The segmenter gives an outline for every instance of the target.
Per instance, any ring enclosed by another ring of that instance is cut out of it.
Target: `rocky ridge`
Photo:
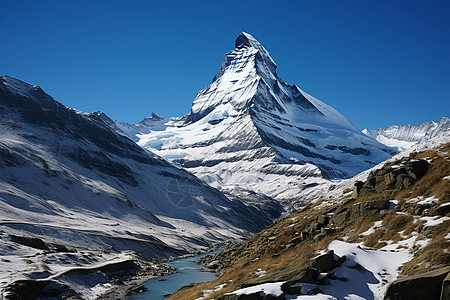
[[[444,117],[437,123],[433,121],[422,123],[416,126],[408,125],[392,125],[386,128],[373,130],[365,129],[361,132],[389,146],[396,147],[400,150],[407,149],[415,144],[423,142],[442,135],[450,131],[450,120],[448,117]]]

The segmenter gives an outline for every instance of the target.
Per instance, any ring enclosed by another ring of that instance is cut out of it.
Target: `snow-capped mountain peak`
[[[236,39],[235,44],[235,48],[237,49],[243,47],[251,47],[258,51],[262,58],[266,60],[272,65],[276,68],[276,64],[271,57],[268,51],[251,35],[245,32],[242,32]]]
[[[234,49],[226,53],[221,66],[212,83],[198,93],[191,106],[191,112],[177,122],[164,122],[164,126],[158,128],[151,124],[144,130],[142,122],[134,126],[115,123],[139,144],[184,167],[215,187],[227,189],[236,194],[244,190],[262,194],[279,199],[293,199],[304,189],[324,178],[347,178],[382,161],[394,153],[391,149],[364,135],[349,121],[333,108],[311,96],[295,85],[289,85],[280,78],[276,71],[277,66],[265,48],[250,34],[243,32],[237,37]]]

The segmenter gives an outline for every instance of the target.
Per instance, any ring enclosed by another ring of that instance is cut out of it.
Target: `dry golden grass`
[[[402,266],[402,276],[419,274],[441,267],[450,265],[450,241],[444,237],[449,234],[450,220],[446,220],[442,225],[437,226],[434,232],[430,243],[422,249],[418,251],[416,256],[413,259]]]
[[[385,243],[387,242],[381,242],[385,234],[385,231],[381,229],[376,229],[375,232],[367,236],[364,236],[363,239],[364,245],[368,247],[375,248],[380,248],[387,244]]]
[[[355,225],[349,228],[353,232],[347,232],[348,236],[347,242],[352,243],[356,243],[361,241],[363,237],[359,236],[368,230],[373,226],[374,222],[381,220],[384,217],[381,215],[375,215],[370,217],[366,218],[359,219],[355,224]]]
[[[373,194],[363,195],[359,196],[356,201],[356,203],[360,202],[371,201],[381,199],[392,199],[388,193],[371,193]]]
[[[448,180],[442,180],[443,177],[450,175],[450,157],[448,150],[444,153],[439,154],[433,150],[430,150],[420,153],[414,156],[415,159],[428,157],[433,159],[432,163],[425,175],[417,182],[416,182],[412,188],[399,192],[395,195],[395,199],[400,200],[421,196],[428,197],[433,195],[440,199],[440,203],[445,203],[450,201],[450,184]],[[446,149],[450,148],[450,143],[443,147]]]

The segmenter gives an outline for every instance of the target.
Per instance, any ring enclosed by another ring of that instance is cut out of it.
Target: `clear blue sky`
[[[425,0],[421,1],[302,0],[292,1],[79,1],[12,1],[0,0],[0,75],[8,75],[40,86],[57,100],[68,106],[87,112],[102,110],[114,119],[135,123],[154,112],[167,116],[181,116],[188,112],[197,92],[208,85],[219,68],[225,53],[234,47],[234,40],[241,31],[249,32],[264,45],[278,65],[278,73],[286,82],[297,85],[312,95],[337,109],[360,129],[385,127],[392,124],[416,124],[429,120],[439,121],[442,116],[450,116],[450,1]]]

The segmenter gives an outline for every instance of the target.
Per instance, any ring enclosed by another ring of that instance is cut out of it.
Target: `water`
[[[148,290],[142,293],[126,298],[129,300],[163,300],[165,295],[173,293],[176,290],[190,283],[196,283],[210,281],[216,278],[215,273],[206,272],[202,271],[202,267],[196,263],[200,258],[209,254],[213,254],[217,252],[217,251],[209,253],[203,255],[175,260],[167,264],[177,268],[177,273],[155,278],[148,281],[143,284]]]

